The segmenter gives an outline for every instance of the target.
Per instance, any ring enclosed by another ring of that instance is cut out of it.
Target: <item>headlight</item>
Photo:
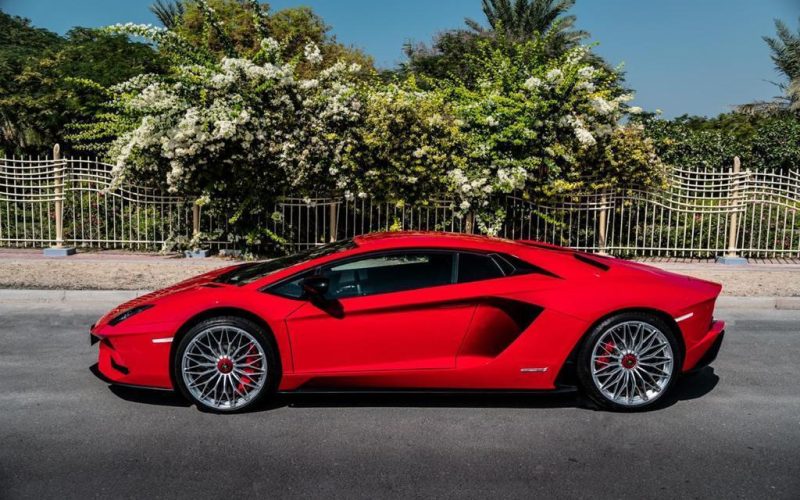
[[[133,316],[153,307],[152,303],[147,305],[142,305],[134,307],[123,312],[119,314],[110,320],[108,324],[112,326],[115,326]]]

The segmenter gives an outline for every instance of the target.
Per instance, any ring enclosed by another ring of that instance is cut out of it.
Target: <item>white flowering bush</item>
[[[107,151],[115,164],[115,175],[118,181],[128,177],[160,179],[169,191],[197,195],[208,192],[220,197],[237,188],[242,193],[251,193],[254,188],[265,195],[291,188],[299,191],[324,187],[331,167],[341,163],[341,154],[347,148],[352,123],[360,119],[360,104],[354,84],[347,77],[360,69],[336,65],[321,72],[319,78],[308,80],[295,78],[292,64],[281,63],[274,56],[274,42],[267,39],[257,61],[238,58],[225,58],[217,63],[203,65],[191,64],[177,66],[168,78],[140,77],[113,88],[120,120],[131,124],[130,128],[117,136]]]
[[[468,85],[454,80],[417,81],[413,75],[392,82],[365,79],[359,64],[328,61],[315,43],[305,44],[300,55],[284,61],[282,44],[266,35],[257,51],[243,58],[232,48],[222,57],[191,45],[178,34],[155,28],[130,24],[111,27],[110,31],[149,38],[174,62],[168,76],[141,75],[111,89],[111,110],[81,132],[83,141],[106,141],[108,156],[115,165],[114,179],[150,183],[234,213],[233,221],[261,212],[279,195],[306,196],[342,195],[348,199],[368,198],[401,204],[425,204],[438,197],[450,199],[457,214],[472,216],[481,232],[496,233],[504,222],[503,196],[516,192],[524,196],[547,195],[657,179],[659,163],[651,145],[636,128],[621,125],[626,114],[642,111],[628,106],[631,97],[621,89],[615,72],[587,63],[587,49],[581,47],[553,59],[542,42],[480,41],[477,52],[464,61],[473,67],[477,83]],[[211,23],[220,34],[225,28]]]
[[[319,48],[313,42],[306,45],[302,59],[282,60],[282,44],[269,37],[263,39],[258,50],[248,58],[234,54],[220,58],[187,42],[176,33],[149,26],[126,24],[107,28],[114,33],[125,33],[150,39],[173,63],[168,75],[141,75],[111,88],[110,111],[82,129],[76,138],[91,143],[97,149],[103,147],[114,166],[114,182],[129,181],[158,187],[173,193],[201,200],[208,210],[217,210],[232,214],[231,223],[252,226],[276,197],[283,194],[308,195],[331,191],[346,184],[336,172],[345,161],[344,157],[354,146],[354,132],[362,119],[362,95],[356,75],[363,71],[357,64],[324,62]],[[302,64],[306,75],[309,68],[318,67],[313,76],[301,77],[297,67]],[[246,232],[264,233],[258,227],[239,227]]]
[[[213,200],[238,198],[245,204],[266,199],[287,191],[297,194],[331,189],[331,174],[343,161],[342,156],[352,145],[351,132],[360,120],[361,101],[354,75],[362,70],[357,64],[324,64],[320,49],[312,42],[305,47],[303,60],[282,61],[280,43],[268,37],[262,40],[259,51],[247,58],[233,55],[219,59],[209,52],[188,43],[179,34],[150,26],[126,24],[109,27],[109,31],[147,38],[174,62],[169,75],[141,75],[110,89],[112,111],[84,129],[78,138],[88,142],[112,139],[105,144],[107,155],[115,163],[114,175],[117,183],[127,179],[158,185],[172,192],[195,197],[208,196]],[[313,79],[298,77],[297,66],[321,66]],[[213,21],[213,9],[207,8],[208,17]]]
[[[502,195],[515,192],[525,196],[550,196],[579,190],[600,189],[615,184],[638,184],[658,179],[660,175],[658,158],[654,155],[652,145],[643,140],[630,142],[631,152],[615,138],[634,136],[621,123],[629,109],[627,104],[633,97],[620,88],[616,73],[587,62],[588,48],[578,47],[555,59],[548,55],[542,42],[515,43],[502,40],[479,42],[479,52],[467,63],[472,65],[477,76],[475,85],[466,86],[454,81],[446,84],[452,108],[467,143],[464,168],[453,168],[447,173],[449,192],[455,197],[457,210],[475,213],[478,226],[484,232],[493,233],[499,230],[504,218],[501,205]],[[624,167],[615,154],[628,158],[647,159]]]

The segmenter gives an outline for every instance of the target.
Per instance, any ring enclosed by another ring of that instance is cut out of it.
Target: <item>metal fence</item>
[[[671,169],[664,189],[623,189],[577,196],[566,199],[536,203],[516,199],[511,202],[504,237],[540,240],[590,251],[598,251],[620,256],[711,257],[724,255],[757,258],[781,257],[794,258],[800,256],[800,171],[743,171],[738,159],[727,171],[704,169]]]
[[[539,201],[511,195],[506,198],[507,219],[498,235],[514,239],[533,239],[580,249],[628,257],[641,256],[710,257],[726,254],[747,257],[800,257],[800,171],[749,172],[741,169],[738,161],[726,171],[673,168],[663,189],[619,189]],[[60,159],[56,153],[54,158],[0,158],[0,246],[40,247],[62,244],[89,247],[155,250],[178,240],[188,241],[197,231],[216,236],[210,244],[215,247],[237,247],[243,239],[229,228],[228,214],[202,210],[188,200],[132,184],[112,184],[112,166],[93,159],[74,158]],[[475,231],[470,218],[457,216],[448,200],[434,200],[423,206],[400,206],[367,199],[302,199],[289,197],[276,201],[256,222],[296,250],[372,231],[399,230]]]
[[[112,166],[93,160],[78,158],[63,159],[55,158],[0,158],[0,246],[36,247],[66,244],[88,247],[115,248],[152,248],[161,245],[173,235],[190,233],[192,228],[191,207],[181,198],[161,194],[152,189],[130,185],[112,186]]]

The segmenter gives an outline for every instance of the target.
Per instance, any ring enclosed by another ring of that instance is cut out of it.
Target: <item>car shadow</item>
[[[269,407],[260,410],[276,408],[284,406],[301,408],[326,407],[365,407],[456,408],[572,408],[597,409],[595,405],[589,401],[576,390],[562,390],[564,391],[502,392],[431,392],[426,393],[388,392],[291,393],[279,394]],[[650,411],[671,406],[680,401],[698,399],[713,391],[720,379],[712,367],[705,367],[697,372],[680,378],[671,394],[658,404],[644,411]]]
[[[703,397],[713,391],[720,381],[720,377],[715,372],[713,367],[707,366],[693,373],[684,376],[677,380],[677,384],[674,391],[666,398],[668,403],[696,399]]]
[[[522,393],[484,392],[401,392],[377,392],[295,393],[279,394],[277,399],[281,401],[283,406],[298,408],[365,407],[432,408],[564,408],[579,406],[579,394],[575,391]]]
[[[115,395],[123,400],[137,403],[164,406],[187,407],[192,406],[189,402],[183,398],[176,392],[169,390],[158,390],[118,385],[115,384],[104,376],[100,371],[96,362],[95,364],[89,367],[89,371],[96,377],[108,385],[108,389]]]
[[[176,392],[168,390],[156,390],[124,386],[110,385],[109,390],[118,397],[126,401],[144,404],[162,406],[185,407],[191,406],[191,403]]]
[[[269,411],[280,408],[349,408],[372,407],[423,408],[506,408],[539,409],[572,408],[597,409],[574,389],[550,392],[400,392],[339,392],[279,393],[268,402],[250,410],[246,413]],[[712,367],[706,367],[693,374],[685,376],[678,380],[674,391],[650,411],[671,406],[678,402],[701,398],[714,390],[720,379]],[[141,404],[181,407],[192,406],[177,392],[146,389],[109,384],[109,391],[123,400]],[[96,372],[96,365],[90,369]]]
[[[528,408],[532,409],[573,408],[598,409],[577,391],[547,392],[536,392],[486,393],[457,392],[451,393],[445,392],[415,393],[395,392],[357,393],[297,393],[279,394],[276,401],[268,407],[273,408],[284,406],[302,408],[325,407],[398,407],[421,408]],[[719,382],[719,378],[711,367],[706,367],[698,372],[679,379],[674,391],[651,410],[672,406],[679,401],[698,399],[711,392]]]

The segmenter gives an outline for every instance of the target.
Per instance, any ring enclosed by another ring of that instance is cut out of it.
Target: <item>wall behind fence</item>
[[[589,251],[598,251],[626,257],[645,256],[707,257],[738,254],[745,257],[800,257],[800,173],[796,171],[751,172],[739,169],[738,164],[725,171],[673,168],[666,188],[658,190],[624,189],[537,201],[509,195],[505,200],[508,216],[499,236],[515,239],[533,239]],[[44,247],[61,243],[85,247],[157,250],[176,241],[188,241],[197,230],[213,236],[212,247],[236,247],[243,244],[229,228],[228,214],[200,210],[186,199],[135,185],[112,186],[112,166],[93,159],[73,158],[0,158],[0,247]],[[367,199],[304,199],[285,197],[266,209],[256,224],[283,239],[294,249],[303,249],[330,241],[375,231],[398,230],[472,231],[472,224],[455,215],[447,200],[435,200],[424,206],[398,206]]]

